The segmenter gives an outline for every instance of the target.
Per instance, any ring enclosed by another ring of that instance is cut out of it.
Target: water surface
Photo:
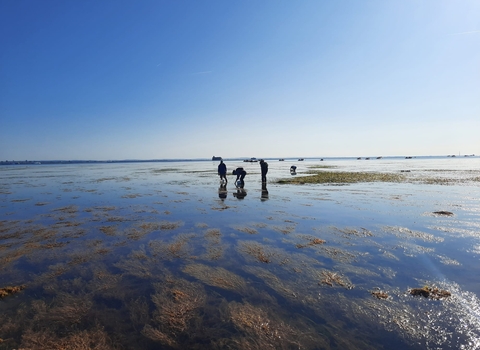
[[[216,162],[206,161],[192,162],[0,166],[0,287],[26,286],[0,300],[0,309],[3,319],[0,328],[0,349],[29,348],[68,348],[72,346],[137,349],[255,349],[262,348],[289,349],[399,349],[480,349],[480,264],[480,214],[479,157],[454,158],[345,160],[270,161],[267,186],[261,186],[259,163],[227,162],[229,171],[243,165],[248,173],[243,190],[235,188],[233,175],[224,189],[216,174]],[[361,183],[346,185],[278,185],[274,181],[290,176],[290,165],[297,165],[297,177],[307,173],[314,166],[330,166],[339,171],[365,171],[403,173],[411,180],[403,183]],[[451,296],[437,300],[409,294],[412,288],[425,288],[450,291]],[[441,210],[454,215],[433,214]]]

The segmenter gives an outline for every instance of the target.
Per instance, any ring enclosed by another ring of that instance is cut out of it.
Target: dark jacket
[[[218,166],[218,173],[221,174],[226,174],[227,172],[227,168],[225,164],[226,163],[220,163]]]
[[[267,174],[268,170],[268,163],[263,161],[263,162],[260,163],[261,169],[261,173],[263,174]]]

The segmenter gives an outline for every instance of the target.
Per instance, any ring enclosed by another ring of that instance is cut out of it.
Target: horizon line
[[[0,164],[11,163],[24,163],[47,162],[149,162],[172,161],[217,161],[210,158],[160,158],[142,159],[133,158],[129,159],[107,159],[103,160],[97,159],[51,159],[19,160],[10,160],[0,161]],[[346,159],[350,158],[354,159],[363,158],[370,158],[374,159],[389,158],[414,157],[475,157],[475,154],[446,154],[448,155],[443,154],[439,155],[400,155],[378,156],[316,156],[306,157],[298,156],[276,157],[266,157],[254,158],[257,159],[264,159],[268,160],[283,159],[334,159],[342,158]],[[252,157],[219,157],[223,160],[250,160]]]

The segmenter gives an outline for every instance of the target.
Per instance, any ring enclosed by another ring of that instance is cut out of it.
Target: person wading
[[[222,161],[220,161],[220,164],[218,166],[218,175],[220,176],[220,180],[225,180],[225,183],[229,182],[228,181],[226,177],[227,169],[227,168],[224,162]]]
[[[266,183],[266,175],[268,172],[268,163],[266,162],[262,159],[261,161],[260,159],[261,175],[262,183]]]

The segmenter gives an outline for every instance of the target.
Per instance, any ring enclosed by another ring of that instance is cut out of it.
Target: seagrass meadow
[[[338,160],[269,161],[268,183],[261,184],[259,164],[226,161],[229,171],[243,165],[247,173],[244,188],[236,188],[231,174],[227,186],[220,185],[214,161],[149,163],[16,165],[0,167],[0,349],[439,349],[480,349],[480,202],[480,158],[456,159],[445,158]],[[288,171],[292,164],[298,165],[295,176]]]

